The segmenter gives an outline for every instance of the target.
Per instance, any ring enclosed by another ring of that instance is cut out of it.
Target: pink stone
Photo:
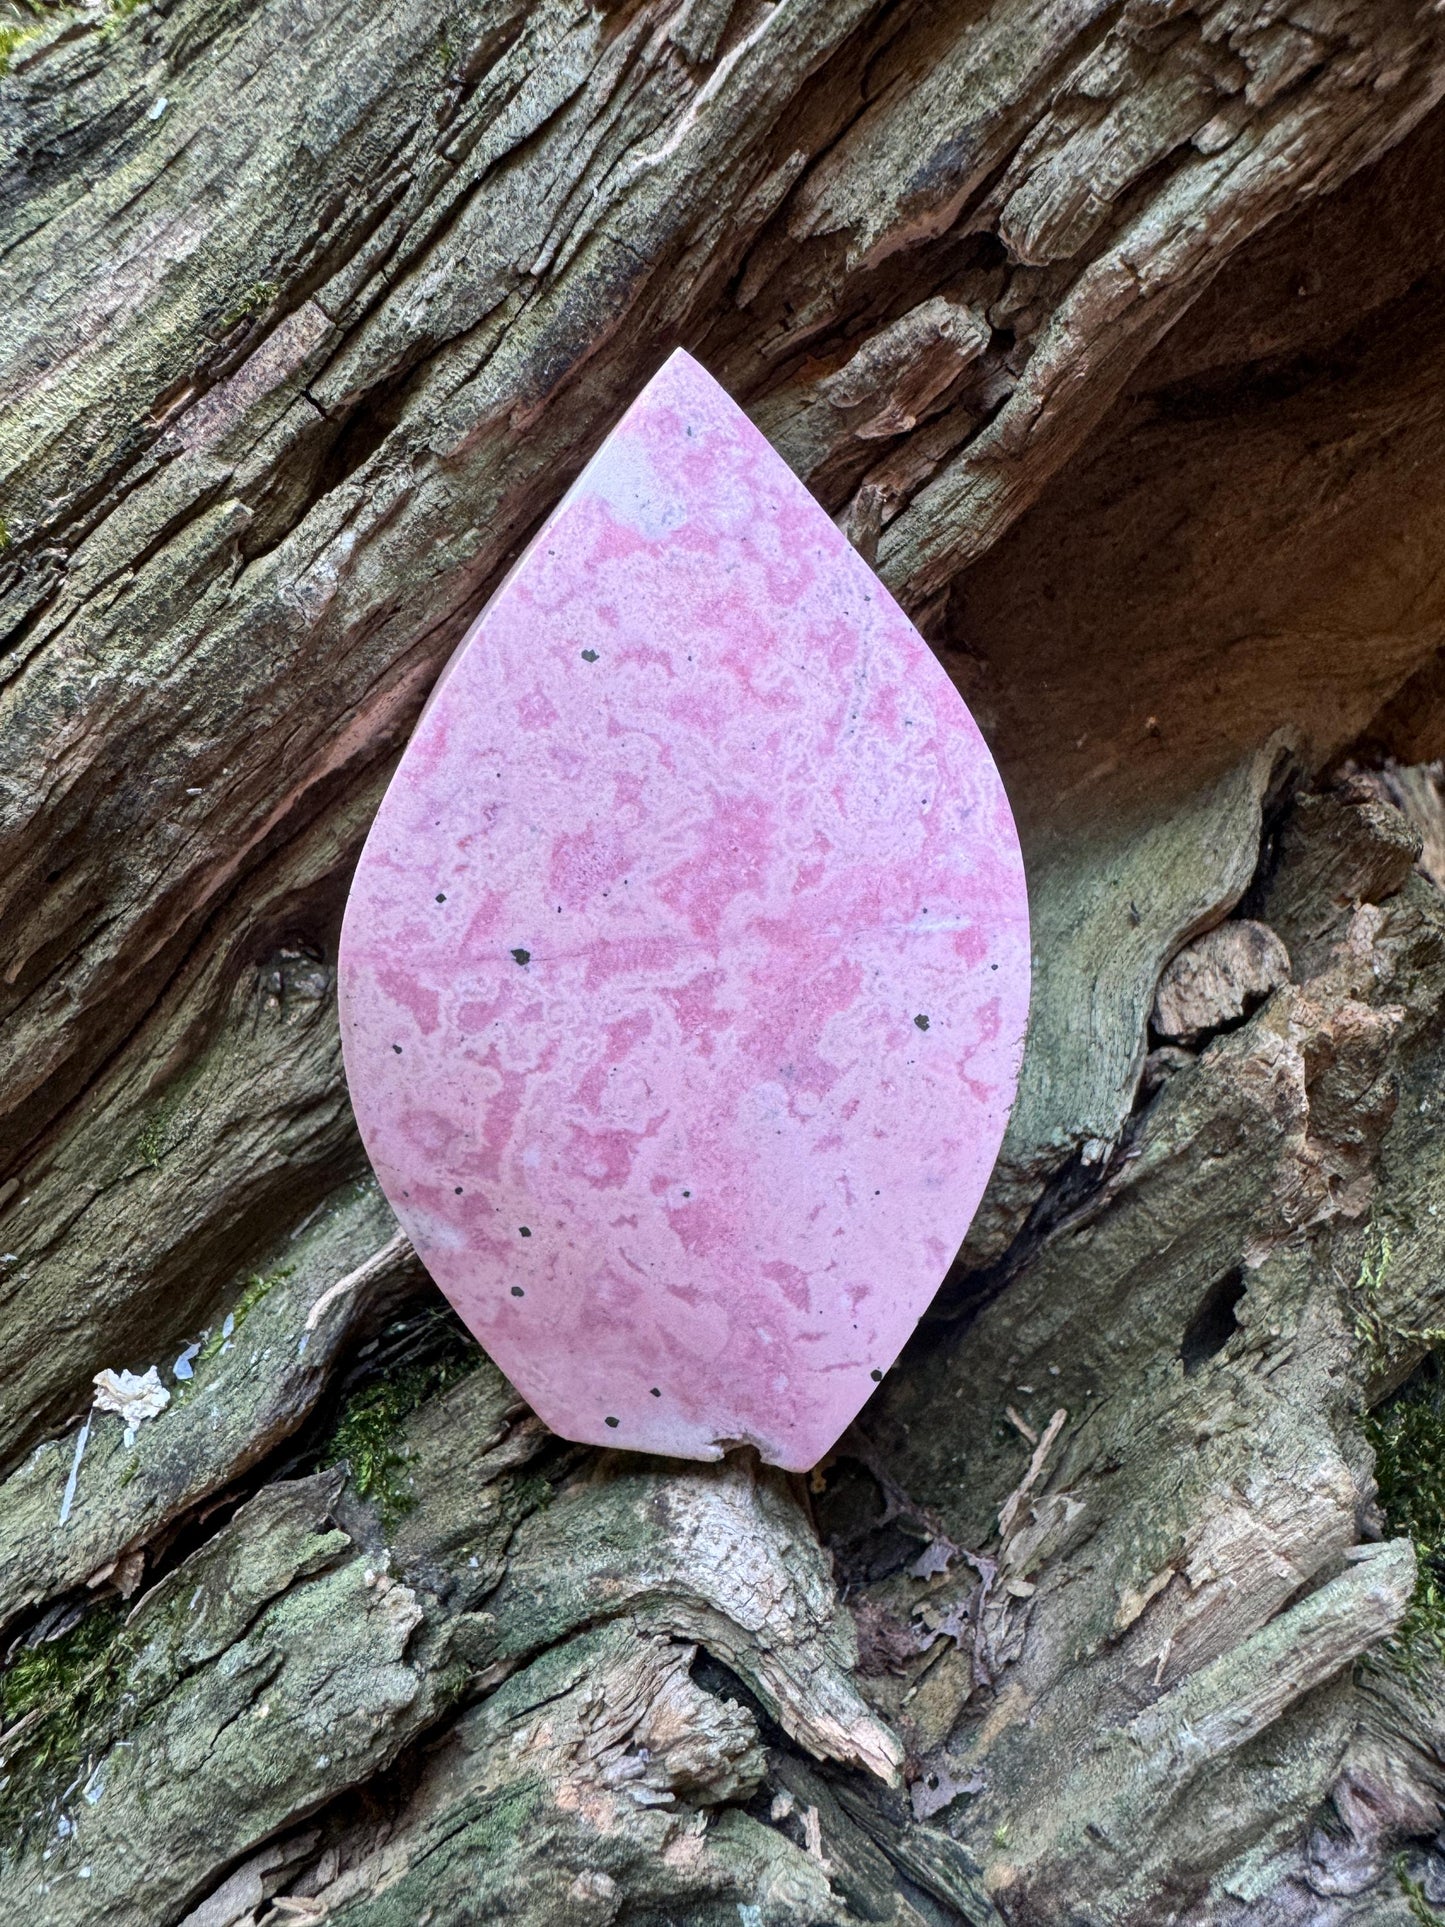
[[[791,1470],[813,1466],[861,1408],[931,1299],[967,1229],[994,1161],[1016,1086],[1029,984],[1026,890],[1016,833],[997,770],[964,704],[913,626],[764,439],[698,363],[678,351],[628,410],[451,658],[372,826],[348,902],[339,963],[345,1064],[362,1136],[383,1187],[429,1272],[541,1418],[566,1438],[709,1460],[739,1440]]]

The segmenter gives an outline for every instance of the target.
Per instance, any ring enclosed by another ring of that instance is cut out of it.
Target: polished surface
[[[983,1193],[1013,1098],[1029,999],[1024,875],[1010,811],[989,753],[949,678],[878,581],[733,401],[683,352],[669,360],[614,430],[452,657],[392,782],[367,843],[347,905],[340,964],[344,1059],[363,1139],[384,1188],[428,1269],[489,1352],[545,1421],[567,1438],[706,1459],[739,1440],[794,1470],[815,1464],[859,1410],[935,1292]]]

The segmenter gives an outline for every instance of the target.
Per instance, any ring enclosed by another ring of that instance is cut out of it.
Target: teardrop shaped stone
[[[401,761],[370,834],[347,903],[339,968],[345,1065],[361,1133],[380,1181],[425,1265],[472,1331],[549,1427],[574,1440],[709,1460],[737,1441],[787,1469],[813,1466],[863,1405],[934,1294],[966,1231],[993,1165],[1014,1093],[1029,1000],[1027,904],[1018,840],[997,770],[961,698],[908,619],[740,409],[689,355],[676,352],[626,413],[455,652]]]

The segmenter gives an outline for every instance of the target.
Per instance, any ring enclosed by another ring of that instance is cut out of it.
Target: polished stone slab
[[[362,1135],[381,1183],[428,1269],[487,1350],[550,1427],[574,1440],[708,1459],[738,1440],[794,1470],[814,1465],[862,1406],[930,1300],[966,1231],[995,1159],[1015,1087],[1028,1006],[1029,952],[1024,874],[1009,805],[985,743],[943,669],[871,571],[734,403],[692,358],[676,352],[610,435],[452,657],[396,773],[367,842],[348,902],[339,963],[345,1063]]]

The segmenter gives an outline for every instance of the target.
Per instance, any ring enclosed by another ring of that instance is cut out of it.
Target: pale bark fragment
[[[1238,919],[1221,925],[1189,945],[1172,960],[1160,980],[1151,1017],[1152,1029],[1163,1039],[1186,1044],[1235,1022],[1290,978],[1290,957],[1279,937],[1268,926],[1246,919]]]

